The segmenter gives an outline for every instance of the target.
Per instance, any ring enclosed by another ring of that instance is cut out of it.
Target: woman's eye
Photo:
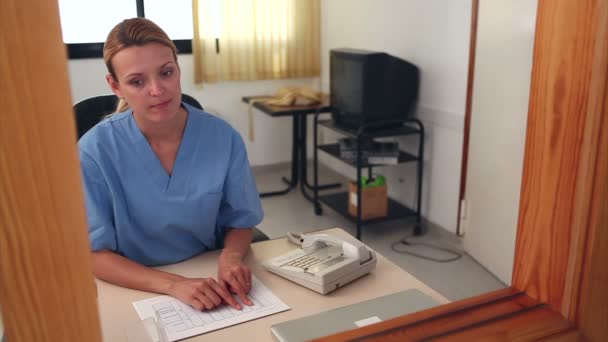
[[[129,81],[129,85],[130,84],[134,86],[138,87],[143,85],[143,80],[136,79],[134,80]]]
[[[167,77],[172,75],[173,74],[173,70],[166,70],[161,73],[162,75],[163,76]]]

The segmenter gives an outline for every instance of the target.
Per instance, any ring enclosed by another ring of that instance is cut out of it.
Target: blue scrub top
[[[251,170],[242,138],[230,125],[218,118],[183,103],[188,112],[187,122],[171,175],[166,172],[136,123],[131,110],[116,114],[98,124],[86,133],[78,142],[83,176],[90,242],[93,250],[111,250],[144,265],[158,265],[178,262],[208,250],[215,249],[219,240],[223,239],[225,227],[248,228],[259,224],[263,217],[260,199]]]

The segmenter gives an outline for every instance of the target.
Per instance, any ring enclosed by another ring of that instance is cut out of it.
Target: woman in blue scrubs
[[[211,309],[223,303],[242,309],[236,297],[244,304],[253,305],[247,295],[251,288],[251,270],[242,262],[251,244],[252,228],[261,222],[263,213],[243,141],[238,133],[224,121],[181,102],[180,68],[177,62],[176,48],[165,32],[149,20],[136,18],[123,21],[110,32],[104,47],[104,59],[109,73],[106,78],[111,90],[121,99],[116,113],[105,119],[85,134],[78,142],[84,183],[94,274],[99,278],[118,285],[141,290],[171,295],[199,310]],[[180,262],[201,253],[218,247],[218,240],[224,248],[219,257],[217,278],[189,278],[153,269],[148,266]]]

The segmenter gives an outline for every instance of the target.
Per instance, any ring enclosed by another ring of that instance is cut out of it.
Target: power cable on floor
[[[412,236],[407,236],[396,242],[391,245],[391,249],[396,253],[409,255],[423,259],[435,262],[441,263],[445,263],[455,261],[461,258],[462,254],[450,249],[426,243],[422,242],[413,243],[406,240]],[[435,250],[439,250],[452,255],[454,256],[449,258],[443,259],[435,258],[427,256],[413,252],[404,250],[400,250],[396,247],[400,245],[409,246],[424,246]]]

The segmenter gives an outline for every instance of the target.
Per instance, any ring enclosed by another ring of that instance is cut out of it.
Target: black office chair
[[[74,105],[74,111],[76,116],[77,132],[79,139],[90,129],[103,119],[103,117],[115,111],[118,101],[118,97],[114,95],[102,95],[83,100]],[[198,109],[203,110],[203,108],[199,102],[194,98],[186,94],[182,94],[182,101]],[[265,234],[255,227],[253,230],[253,242],[264,241],[270,239]],[[223,248],[223,241],[217,241],[219,248]]]
[[[98,123],[105,116],[114,112],[118,102],[118,97],[114,95],[102,95],[83,100],[74,105],[74,110],[76,115],[77,133],[79,138],[83,136],[87,131]],[[182,101],[196,108],[203,110],[203,108],[199,102],[191,96],[182,93]]]

